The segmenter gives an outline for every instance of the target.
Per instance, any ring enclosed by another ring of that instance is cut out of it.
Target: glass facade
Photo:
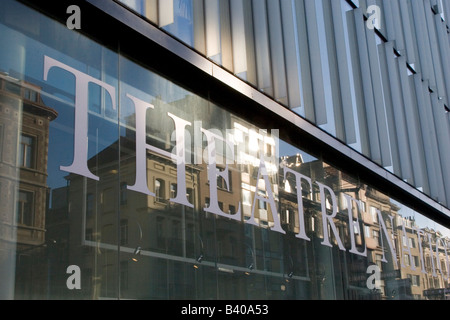
[[[450,230],[389,194],[377,189],[357,173],[339,170],[338,165],[324,160],[323,155],[308,153],[299,140],[294,144],[281,139],[287,134],[280,127],[264,128],[203,96],[190,91],[120,50],[106,46],[17,1],[3,0],[0,4],[0,266],[0,299],[260,299],[444,299],[448,294],[450,270]],[[177,19],[170,27],[186,31],[185,42],[194,41],[186,26],[194,11],[179,0]]]
[[[446,159],[450,158],[448,117],[450,90],[450,53],[449,28],[450,2],[438,0],[417,1],[411,0],[275,0],[116,0],[181,41],[270,97],[345,143],[443,205],[450,204],[450,181],[441,177],[450,175],[450,167]]]

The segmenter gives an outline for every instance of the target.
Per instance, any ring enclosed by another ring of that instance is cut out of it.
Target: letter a
[[[376,265],[370,265],[367,269],[367,274],[371,274],[368,278],[366,282],[366,284],[367,288],[371,290],[378,289],[380,288],[380,278],[381,280],[380,273],[380,268]]]
[[[67,268],[66,274],[71,274],[73,275],[69,276],[66,282],[66,285],[69,290],[71,290],[75,289],[80,290],[81,288],[81,272],[79,266],[73,265],[72,265]]]
[[[366,25],[368,29],[372,30],[375,28],[380,29],[381,27],[381,10],[379,6],[376,5],[372,5],[367,8],[367,13],[369,16]]]
[[[79,7],[80,6],[72,5],[67,8],[66,14],[72,14],[67,20],[66,25],[70,30],[77,29],[81,29],[81,11]]]

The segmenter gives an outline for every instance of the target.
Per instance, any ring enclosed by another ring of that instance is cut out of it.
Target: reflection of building
[[[49,135],[49,123],[57,117],[56,111],[44,105],[40,93],[40,88],[27,82],[14,79],[5,74],[0,74],[0,192],[1,196],[0,219],[0,249],[1,269],[8,269],[3,263],[14,262],[14,250],[16,250],[17,263],[16,267],[17,271],[16,287],[20,288],[21,298],[27,298],[36,290],[40,290],[38,286],[33,287],[32,283],[40,282],[36,278],[36,274],[41,270],[43,261],[37,261],[36,254],[46,245],[45,228],[48,196],[47,177],[47,170]]]
[[[422,228],[417,223],[413,217],[404,218],[399,215],[396,221],[399,236],[397,246],[399,253],[398,253],[401,265],[401,278],[410,280],[411,293],[414,299],[448,299],[448,293],[443,289],[450,288],[449,283],[447,261],[448,251],[441,240],[443,234],[428,227]],[[444,237],[444,241],[448,244],[449,239]],[[420,238],[416,235],[420,232]]]
[[[0,205],[0,297],[62,298],[223,299],[432,299],[442,297],[448,287],[448,240],[439,241],[450,225],[450,165],[449,128],[450,66],[448,58],[449,1],[356,1],[344,0],[248,1],[220,0],[76,1],[83,13],[83,30],[69,30],[66,25],[68,1],[2,0],[0,4],[0,68],[34,84],[15,80],[2,73],[0,77]],[[208,175],[212,170],[203,162],[189,162],[182,174],[167,155],[174,150],[174,125],[185,125],[192,139],[186,142],[186,157],[197,160],[211,144],[206,132],[239,141],[228,179]],[[67,269],[71,264],[81,267],[81,290],[69,288]],[[182,178],[187,183],[186,194],[193,208],[172,202]],[[273,128],[279,129],[283,154],[276,154],[268,133]],[[367,281],[369,267],[380,271],[381,287],[372,289]],[[135,181],[135,171],[147,180],[132,191],[128,187]],[[223,215],[205,211],[215,198]],[[137,165],[135,151],[143,152],[146,133],[149,146]],[[58,111],[58,117],[47,125],[57,114],[44,106],[39,97]],[[240,208],[243,221],[231,219]],[[369,4],[381,9],[372,15]],[[382,24],[372,28],[373,17]],[[133,135],[139,127],[139,141]],[[417,221],[402,219],[413,215]]]
[[[316,248],[307,250],[309,265],[309,275],[317,280],[311,282],[311,289],[316,291],[320,298],[324,298],[323,293],[331,284],[329,279],[321,282],[319,278],[336,277],[333,281],[343,281],[345,292],[338,294],[353,299],[375,299],[386,298],[385,290],[387,285],[398,285],[400,274],[395,267],[378,218],[377,208],[382,215],[388,234],[398,238],[394,227],[390,222],[389,216],[395,217],[399,208],[392,203],[388,197],[374,190],[346,174],[320,161],[304,162],[301,154],[282,158],[283,165],[308,177],[323,180],[332,189],[336,196],[338,211],[336,216],[333,220],[337,228],[339,236],[347,253],[344,254],[337,247],[338,243],[336,237],[331,238],[333,248],[331,253],[338,261],[344,259],[345,263],[334,265],[334,269],[339,269],[340,273],[332,270],[331,266],[323,263],[327,253],[319,253],[326,250],[319,245],[323,240],[323,221],[320,202],[325,201],[328,214],[331,214],[332,204],[330,198],[320,199],[320,193],[315,183],[312,184],[312,189],[306,181],[302,181],[302,190],[305,226],[307,234],[311,241],[307,246]],[[286,219],[288,225],[295,233],[299,233],[298,211],[294,178],[289,176],[284,182],[280,192],[282,216]],[[381,290],[372,292],[367,288],[367,268],[372,264],[378,265],[382,273]],[[366,249],[366,255],[351,254],[347,252],[353,247],[350,238],[348,204],[344,194],[349,196],[358,201],[358,205],[352,204],[352,218],[360,224],[353,226],[356,250],[362,254]],[[382,262],[383,252],[386,256],[387,263]],[[343,280],[339,279],[343,274]]]
[[[387,290],[398,294],[399,290],[396,287],[400,276],[398,272],[399,265],[394,264],[393,259],[397,259],[397,256],[393,257],[388,241],[390,242],[398,256],[398,249],[396,246],[398,236],[395,226],[395,218],[399,209],[391,200],[388,196],[370,187],[366,187],[365,192],[361,198],[363,220],[364,222],[364,234],[366,241],[368,250],[369,260],[377,265],[380,269],[383,276],[381,280],[381,290],[383,297],[389,297]],[[383,230],[382,223],[386,226],[387,234],[393,236],[388,239]],[[383,257],[391,263],[382,263]],[[379,212],[383,218],[383,221],[380,221]]]
[[[166,279],[149,277],[145,279],[125,276],[144,267],[152,270],[160,268],[158,263],[147,258],[133,257],[134,252],[142,254],[148,252],[184,257],[193,257],[199,246],[195,231],[193,210],[169,201],[176,196],[177,171],[174,161],[148,151],[147,166],[149,191],[154,193],[156,197],[138,194],[127,189],[127,185],[132,185],[134,180],[135,156],[131,153],[135,146],[125,137],[120,142],[121,153],[120,175],[118,157],[118,143],[113,144],[90,159],[89,167],[101,177],[100,184],[75,175],[68,175],[68,187],[62,192],[68,192],[66,207],[71,237],[69,240],[71,249],[65,264],[84,265],[85,287],[92,287],[89,297],[96,298],[114,295],[119,285],[113,280],[119,269],[121,276],[121,294],[125,296],[130,292],[143,298],[165,298],[158,295],[158,281]],[[194,206],[198,208],[198,179],[199,169],[191,166],[186,174],[187,198]],[[117,258],[117,242],[124,254]],[[190,286],[187,282],[185,290]]]
[[[441,240],[443,235],[438,231],[436,231],[427,227],[421,230],[426,233],[422,240],[422,245],[424,258],[424,262],[426,274],[423,272],[421,281],[423,289],[423,296],[429,299],[443,299],[450,300],[450,293],[448,289],[450,288],[449,273],[450,264],[449,257],[449,250],[448,246],[449,240],[447,236],[445,244]],[[447,248],[443,247],[447,244]]]
[[[403,218],[400,214],[396,218],[396,223],[398,232],[397,245],[399,260],[401,266],[400,270],[402,279],[409,279],[412,297],[416,299],[423,299],[423,292],[426,288],[425,283],[422,279],[424,275],[422,271],[421,253],[420,244],[417,238],[416,228],[418,228],[413,217]],[[405,231],[403,233],[402,225],[404,225]]]

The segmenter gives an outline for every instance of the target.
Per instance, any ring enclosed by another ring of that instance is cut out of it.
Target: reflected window
[[[121,219],[120,224],[120,244],[122,245],[126,245],[128,242],[128,220],[126,219]]]
[[[230,192],[232,192],[232,178],[231,171],[228,171],[228,183],[226,183],[225,179],[221,176],[218,175],[217,178],[217,186],[219,189],[226,190]],[[221,172],[224,170],[218,167],[217,166],[217,170]]]
[[[370,231],[370,227],[366,225],[364,225],[364,233],[365,237],[370,238],[372,237],[372,235]]]
[[[172,183],[170,186],[170,197],[171,199],[175,199],[176,197],[177,184]]]
[[[0,125],[0,161],[3,161],[3,144],[4,146],[3,139],[3,131],[4,133],[3,125]]]
[[[383,256],[379,254],[376,254],[376,258],[375,256],[376,261],[375,261],[377,266],[378,266],[380,270],[383,270],[383,266],[382,262]]]
[[[28,89],[25,89],[24,92],[24,99],[34,102],[38,102],[38,96],[36,91]]]
[[[372,220],[374,223],[378,223],[378,217],[377,210],[376,208],[371,206],[370,208],[370,212],[372,219]]]
[[[165,244],[165,231],[164,233],[165,227],[164,229],[165,222],[163,221],[165,221],[163,217],[157,217],[156,220],[156,244],[158,248],[164,248]]]
[[[193,203],[194,202],[193,193],[194,195],[193,190],[192,188],[187,188],[187,196],[189,203]]]
[[[86,212],[87,216],[91,216],[93,214],[94,204],[94,195],[92,193],[88,193],[86,196]]]
[[[16,209],[17,223],[21,225],[32,226],[33,220],[33,193],[31,192],[20,190],[18,196],[17,206]]]
[[[366,212],[366,202],[362,201],[360,201],[360,208],[361,212]]]
[[[35,150],[36,138],[25,134],[21,134],[19,146],[19,166],[27,168],[33,168],[35,167],[34,160],[34,154]]]
[[[21,95],[21,87],[17,84],[7,81],[6,80],[4,87],[5,90],[9,92],[17,95]]]
[[[85,239],[88,241],[93,241],[95,240],[94,237],[93,229],[91,228],[86,228],[85,235]]]
[[[116,195],[114,189],[112,188],[106,188],[103,192],[102,197],[103,195],[103,213],[111,213],[114,209],[116,199]]]
[[[121,290],[127,290],[128,288],[128,277],[129,271],[128,273],[129,266],[128,261],[121,261],[120,264],[120,286]]]
[[[121,205],[126,205],[127,203],[128,198],[127,187],[127,183],[122,183],[120,189],[120,201]]]
[[[416,275],[413,275],[412,278],[412,285],[415,286],[420,286],[420,276]]]
[[[404,254],[404,262],[406,266],[410,266],[410,261],[409,256],[408,254]]]
[[[417,268],[418,266],[419,268],[419,257],[417,256],[413,256],[413,261],[412,259],[413,265],[413,266]]]
[[[163,202],[165,198],[164,189],[164,180],[160,179],[156,179],[155,182],[155,193],[156,201],[161,202]]]
[[[410,248],[416,248],[416,243],[414,239],[415,238],[408,238],[409,240],[409,244]]]
[[[251,194],[249,190],[247,190],[243,189],[242,192],[243,200],[243,204],[246,205],[251,205]]]
[[[372,236],[373,234],[373,239],[375,239],[377,246],[381,246],[380,232],[377,230],[373,230]]]

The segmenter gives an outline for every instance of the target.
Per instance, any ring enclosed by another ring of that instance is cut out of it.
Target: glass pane
[[[117,87],[117,57],[115,53],[70,30],[65,26],[39,14],[16,1],[2,1],[0,12],[8,12],[0,18],[0,41],[3,49],[0,55],[0,80],[8,93],[0,92],[1,113],[0,120],[7,138],[2,141],[3,157],[0,171],[2,188],[11,190],[2,198],[1,215],[2,224],[1,239],[0,296],[4,298],[29,299],[49,299],[117,297],[117,218],[116,189],[104,190],[102,183],[84,176],[99,177],[100,181],[117,179],[117,152],[111,147],[118,138],[117,97],[111,87]],[[75,90],[85,85],[89,98]],[[6,166],[17,165],[16,176]],[[23,98],[19,92],[29,92]],[[14,228],[14,213],[18,225]],[[85,171],[85,176],[77,174]]]
[[[310,154],[297,136],[288,142],[279,138],[295,136],[284,128],[262,128],[252,119],[245,119],[170,80],[156,70],[151,70],[134,59],[107,48],[13,0],[5,0],[0,3],[0,12],[10,13],[0,16],[0,102],[1,161],[0,172],[0,298],[33,299],[244,299],[442,299],[449,285],[449,230],[366,181],[362,181],[356,172],[344,172],[333,163],[324,162],[320,154]],[[8,83],[35,90],[39,98],[30,109],[27,99],[4,89]],[[33,30],[24,30],[25,20],[35,23]]]

